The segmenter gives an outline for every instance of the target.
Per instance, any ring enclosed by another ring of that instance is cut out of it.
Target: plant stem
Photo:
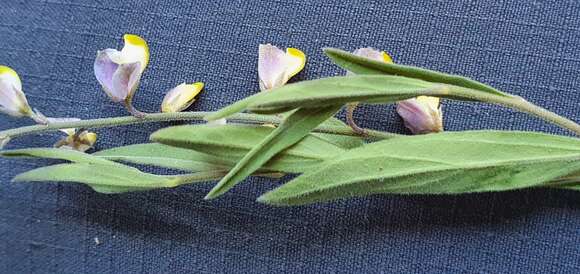
[[[571,120],[531,103],[519,96],[500,96],[493,94],[478,92],[473,92],[473,90],[458,87],[454,87],[451,94],[456,93],[461,96],[471,98],[478,101],[497,104],[501,105],[533,115],[546,121],[554,124],[573,132],[580,137],[580,125]]]
[[[122,126],[136,124],[156,122],[179,121],[201,121],[204,117],[213,112],[181,112],[177,113],[157,113],[147,114],[141,118],[130,116],[104,118],[66,122],[61,122],[44,125],[35,125],[0,131],[0,140],[7,139],[13,139],[21,136],[70,128],[98,128]],[[275,116],[238,113],[229,117],[228,120],[253,124],[278,124],[283,120]],[[316,132],[350,136],[358,136],[358,133],[347,127],[327,126],[320,126],[315,129]],[[385,139],[398,136],[398,134],[372,130],[367,130],[368,138],[375,139]]]

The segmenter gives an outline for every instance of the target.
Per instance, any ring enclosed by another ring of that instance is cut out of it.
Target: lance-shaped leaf
[[[20,149],[0,151],[0,156],[5,157],[13,157],[36,158],[56,159],[63,160],[80,163],[85,163],[107,165],[121,165],[111,161],[97,157],[81,152],[73,150],[56,148],[28,148],[24,149]]]
[[[259,143],[252,148],[207,195],[205,199],[211,199],[219,196],[256,171],[282,151],[297,143],[310,133],[311,130],[334,115],[342,106],[330,106],[325,108],[307,109],[299,109],[287,116],[285,120]]]
[[[500,97],[506,97],[477,90],[469,89],[457,86],[429,82],[405,77],[385,75],[355,75],[351,76],[332,77],[296,83],[284,86],[270,93],[249,97],[249,101],[245,108],[255,113],[275,113],[298,107],[310,108],[354,102],[361,102],[375,104],[391,103],[423,95],[429,96],[442,97],[459,100],[478,101],[491,101]]]
[[[197,125],[188,125],[171,127],[159,130],[151,135],[151,140],[168,145],[201,152],[230,162],[230,167],[232,167],[273,132],[274,128],[263,126],[253,126],[229,124],[219,126]],[[297,143],[284,150],[263,165],[260,169],[292,173],[300,173],[309,169],[327,159],[344,152],[340,147],[314,136],[307,136]]]
[[[301,107],[308,108],[313,108],[332,105],[342,105],[349,102],[368,101],[379,99],[379,103],[393,102],[422,95],[426,93],[442,95],[448,94],[440,88],[442,84],[436,84],[420,80],[395,76],[373,75],[354,75],[350,76],[332,77],[289,84],[266,93],[262,92],[246,98],[206,116],[205,120],[213,120],[226,117],[246,109],[259,113],[264,113],[268,114],[285,112],[289,110]]]
[[[525,132],[480,131],[469,131],[465,132],[452,132],[391,139],[378,142],[351,150],[284,185],[260,197],[259,201],[275,205],[298,205],[349,197],[381,193],[420,194],[453,194],[479,192],[500,191],[545,185],[547,182],[580,172],[580,139]]]
[[[511,96],[490,86],[462,76],[448,74],[436,71],[416,67],[378,61],[363,57],[343,50],[332,48],[327,48],[323,51],[334,63],[346,70],[358,74],[370,74],[393,75],[419,79],[430,82],[448,84],[495,94],[498,95]]]
[[[120,165],[81,163],[74,163],[72,164],[61,164],[43,167],[28,171],[18,175],[12,180],[15,182],[35,182],[43,181],[66,182],[82,183],[86,184],[98,192],[107,193],[120,193],[130,191],[143,191],[158,188],[175,187],[172,178],[145,173],[131,167]]]
[[[176,147],[155,143],[149,143],[147,144],[139,144],[119,147],[105,150],[94,153],[93,155],[110,160],[131,163],[149,165],[181,170],[196,172],[200,171],[219,170],[229,170],[235,162],[231,159],[220,158],[204,153],[193,150]]]

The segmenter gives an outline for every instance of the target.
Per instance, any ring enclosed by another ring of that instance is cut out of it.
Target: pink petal
[[[119,66],[113,75],[112,80],[112,87],[110,96],[114,101],[119,102],[124,101],[127,97],[132,96],[138,86],[141,75],[139,62],[135,62],[133,63],[123,64]]]
[[[112,97],[111,93],[113,88],[113,76],[117,69],[118,69],[119,65],[112,60],[111,56],[117,52],[116,50],[112,49],[105,49],[105,50],[97,52],[97,56],[95,60],[94,67],[94,73],[97,80],[101,85],[107,94]]]
[[[285,75],[287,66],[286,57],[286,53],[280,49],[276,47],[269,44],[264,45],[260,45],[259,47],[258,70],[258,74],[260,82],[260,88],[263,90],[267,90],[279,87],[285,84]]]

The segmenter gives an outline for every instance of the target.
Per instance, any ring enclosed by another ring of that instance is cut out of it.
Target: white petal
[[[21,81],[17,73],[11,68],[6,66],[0,65],[0,80],[2,80],[13,85],[17,90],[22,90],[22,86]]]
[[[141,74],[145,69],[149,61],[149,49],[147,44],[145,40],[137,35],[129,34],[124,34],[124,40],[125,44],[121,52],[121,59],[119,63],[120,64],[139,62],[141,66],[140,67]]]
[[[0,111],[12,116],[18,117],[31,115],[32,111],[23,92],[15,87],[12,81],[3,79],[0,79]]]
[[[363,57],[371,59],[377,61],[384,61],[383,54],[384,53],[371,47],[366,47],[368,48],[361,48],[354,51],[353,54]]]

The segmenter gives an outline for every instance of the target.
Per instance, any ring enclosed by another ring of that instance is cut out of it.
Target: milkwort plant
[[[441,99],[497,104],[533,115],[580,135],[580,125],[523,99],[465,77],[395,63],[387,53],[371,48],[361,48],[352,53],[327,47],[324,52],[334,63],[347,71],[346,75],[286,84],[290,78],[304,69],[307,56],[297,48],[283,50],[270,44],[259,45],[258,75],[261,92],[214,112],[185,112],[205,86],[200,82],[180,84],[168,92],[163,101],[160,113],[144,113],[134,108],[132,103],[149,60],[149,47],[144,39],[136,35],[126,34],[124,38],[125,45],[122,50],[106,49],[98,52],[94,65],[95,77],[111,100],[123,104],[131,116],[83,120],[72,118],[50,118],[28,105],[18,73],[6,66],[0,66],[0,112],[16,117],[29,117],[38,124],[0,131],[0,147],[23,135],[60,130],[66,134],[54,147],[0,150],[2,157],[28,157],[58,159],[67,162],[42,167],[19,174],[12,180],[16,182],[45,181],[84,183],[98,192],[111,194],[169,188],[192,183],[218,181],[205,199],[217,198],[250,176],[268,176],[276,179],[287,174],[299,174],[296,178],[260,196],[257,201],[276,206],[300,205],[374,194],[455,194],[500,191],[537,187],[561,188],[580,191],[580,139],[535,132],[489,130],[444,132]],[[187,120],[208,121],[204,123],[167,127],[150,134],[151,143],[135,144],[87,153],[98,139],[91,129],[142,123]],[[403,135],[361,128],[354,122],[353,113],[358,104],[397,104],[397,111],[412,135]],[[156,166],[180,171],[179,175],[160,175],[147,173],[135,168],[133,164]],[[347,109],[347,124],[333,116],[345,105]]]

